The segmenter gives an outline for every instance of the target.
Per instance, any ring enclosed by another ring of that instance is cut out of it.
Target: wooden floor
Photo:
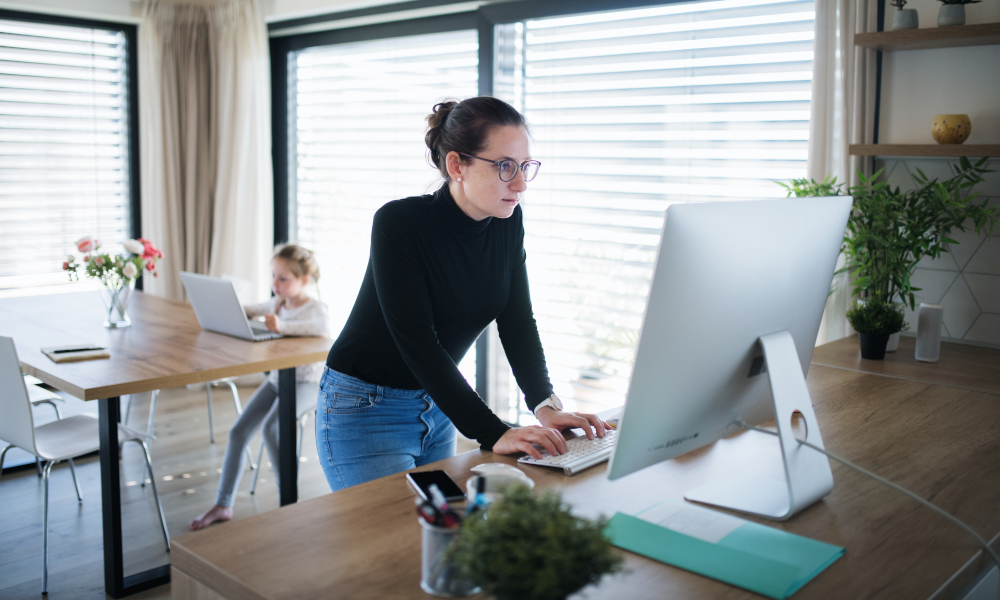
[[[186,533],[188,521],[213,504],[228,430],[236,415],[228,388],[213,389],[216,445],[209,444],[208,416],[204,391],[182,389],[162,390],[157,403],[155,439],[151,448],[158,488],[171,536]],[[97,454],[76,460],[84,501],[78,504],[66,462],[53,467],[50,482],[49,535],[49,599],[104,600],[100,474]],[[0,483],[0,598],[7,600],[40,598],[42,559],[42,483],[34,469],[21,469],[4,473]],[[141,487],[142,461],[139,447],[129,443],[123,452],[122,503],[126,574],[168,563],[149,486]],[[278,508],[278,493],[265,451],[264,466],[255,496],[248,493],[252,471],[246,470],[239,487],[234,511],[236,520]],[[312,420],[305,430],[299,478],[299,499],[310,499],[330,491],[317,460]],[[128,424],[144,430],[150,401],[147,394],[136,397]],[[140,600],[165,599],[171,596],[167,585],[131,597]],[[64,412],[96,412],[96,403],[82,403],[68,398]],[[246,402],[254,388],[240,388],[241,399]],[[471,449],[474,445],[462,439],[459,451]],[[259,435],[251,444],[255,458],[259,442]]]

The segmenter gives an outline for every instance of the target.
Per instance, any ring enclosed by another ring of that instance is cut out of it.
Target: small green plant
[[[899,10],[903,10],[903,9],[907,3],[907,0],[890,0],[890,5],[891,5],[898,8]]]
[[[788,197],[842,196],[842,184],[838,184],[836,177],[827,176],[822,182],[816,182],[815,180],[803,178],[799,179],[790,179],[787,184],[779,181],[777,183],[786,189]],[[905,0],[898,0],[905,4]]]
[[[944,5],[948,5],[961,4],[961,5],[968,4],[977,3],[982,0],[938,0]]]
[[[904,321],[904,307],[900,304],[884,302],[880,297],[865,299],[856,299],[846,313],[846,317],[856,331],[863,334],[874,335],[889,335],[901,331],[908,326]]]
[[[475,514],[464,522],[461,534],[449,550],[449,557],[462,571],[464,577],[500,600],[552,600],[564,598],[584,587],[600,580],[603,575],[620,571],[623,560],[604,535],[605,518],[592,522],[572,515],[557,493],[549,492],[536,498],[526,486],[514,486],[486,510]]]

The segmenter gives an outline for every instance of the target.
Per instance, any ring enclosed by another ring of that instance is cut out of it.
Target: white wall
[[[880,143],[933,144],[931,124],[935,114],[962,113],[970,115],[973,130],[966,144],[1000,144],[1000,45],[889,52],[883,54],[883,73],[879,139]],[[945,307],[943,333],[944,337],[1000,346],[1000,231],[999,227],[992,236],[977,236],[971,232],[956,232],[952,237],[960,242],[937,261],[923,260],[914,273],[913,284],[924,289],[916,294],[917,302],[938,303]],[[947,178],[950,174],[949,165],[958,159],[886,158],[879,161],[891,185],[908,189],[916,185],[910,173],[919,168],[931,177]],[[1000,22],[1000,1],[966,5],[967,24]],[[935,27],[939,3],[935,0],[911,0],[906,7],[918,10],[921,28]],[[1000,173],[992,173],[980,190],[993,206],[1000,207]],[[889,29],[895,8],[887,6],[886,22]],[[908,311],[907,320],[915,328],[917,316]],[[1000,170],[1000,160],[991,160],[992,170]]]

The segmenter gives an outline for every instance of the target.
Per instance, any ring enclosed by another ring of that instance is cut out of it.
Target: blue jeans
[[[326,368],[320,382],[316,423],[316,439],[319,460],[331,489],[335,491],[450,457],[455,453],[456,430],[454,426],[424,390],[404,390],[375,385]]]

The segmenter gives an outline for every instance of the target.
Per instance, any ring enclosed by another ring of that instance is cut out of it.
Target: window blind
[[[106,243],[117,243],[130,236],[128,81],[126,37],[122,32],[93,28],[0,20],[0,293],[15,293],[68,281],[60,266],[78,238],[91,234]]]
[[[495,27],[495,94],[524,111],[533,134],[532,156],[542,161],[541,172],[525,194],[526,243],[533,304],[556,393],[580,409],[595,410],[623,403],[665,211],[671,203],[753,199],[784,196],[774,181],[804,176],[809,122],[814,3],[797,0],[720,0],[535,20]],[[511,389],[512,405],[517,401],[516,389]]]
[[[442,181],[437,171],[428,164],[423,138],[426,125],[425,118],[436,103],[448,98],[464,98],[478,94],[478,37],[475,29],[314,47],[291,53],[288,58],[289,140],[289,220],[292,238],[316,252],[323,273],[319,283],[322,299],[329,305],[334,337],[346,321],[360,287],[368,262],[373,214],[387,201],[432,192]],[[475,349],[471,350],[460,367],[470,381],[474,381]]]

